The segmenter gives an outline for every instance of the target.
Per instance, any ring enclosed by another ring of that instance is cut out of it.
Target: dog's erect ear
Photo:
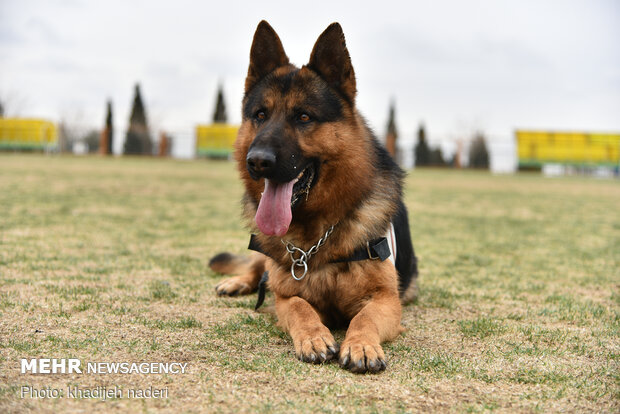
[[[272,27],[264,20],[258,24],[252,43],[250,55],[250,63],[245,84],[245,91],[246,93],[262,78],[277,68],[289,64],[289,60],[285,53],[281,42],[278,36]]]
[[[349,102],[353,103],[356,95],[356,85],[355,76],[350,57],[345,42],[344,34],[339,23],[332,23],[319,37],[315,44],[307,67],[313,70],[323,78],[332,87],[340,91]]]

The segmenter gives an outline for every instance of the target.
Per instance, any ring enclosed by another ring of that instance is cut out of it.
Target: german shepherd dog
[[[264,272],[268,272],[267,286],[275,295],[275,311],[279,326],[291,335],[297,358],[305,362],[320,363],[337,358],[341,367],[357,373],[383,371],[386,367],[386,359],[380,343],[394,339],[401,333],[401,303],[410,302],[416,295],[417,262],[410,237],[407,212],[402,200],[402,182],[404,174],[370,130],[355,107],[356,80],[341,26],[334,22],[318,38],[307,65],[300,68],[290,64],[279,37],[267,22],[261,21],[253,38],[242,106],[242,122],[235,145],[235,157],[245,189],[243,200],[244,214],[255,232],[250,248],[259,251],[248,258],[222,253],[211,259],[210,266],[216,272],[238,275],[218,283],[216,290],[219,295],[247,294],[256,290]],[[347,327],[345,339],[339,347],[328,327]]]

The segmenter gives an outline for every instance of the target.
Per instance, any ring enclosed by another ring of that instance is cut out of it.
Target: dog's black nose
[[[276,161],[276,156],[272,151],[264,149],[256,148],[250,150],[247,155],[246,160],[248,170],[252,176],[256,178],[264,177],[268,177],[274,172]]]

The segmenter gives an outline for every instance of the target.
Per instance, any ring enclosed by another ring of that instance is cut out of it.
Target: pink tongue
[[[255,218],[256,223],[258,227],[264,234],[281,236],[285,235],[288,230],[292,218],[291,205],[291,200],[293,187],[295,180],[286,183],[278,184],[265,179],[265,188],[259,204]]]

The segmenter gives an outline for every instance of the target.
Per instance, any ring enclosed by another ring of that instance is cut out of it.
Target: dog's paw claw
[[[334,359],[338,353],[338,346],[327,329],[325,333],[310,335],[296,344],[296,353],[300,361],[318,364]]]
[[[386,369],[387,365],[385,361],[382,348],[377,344],[371,345],[373,344],[353,344],[343,344],[340,355],[339,362],[341,367],[355,373],[364,373],[368,372],[373,373],[377,373]]]

